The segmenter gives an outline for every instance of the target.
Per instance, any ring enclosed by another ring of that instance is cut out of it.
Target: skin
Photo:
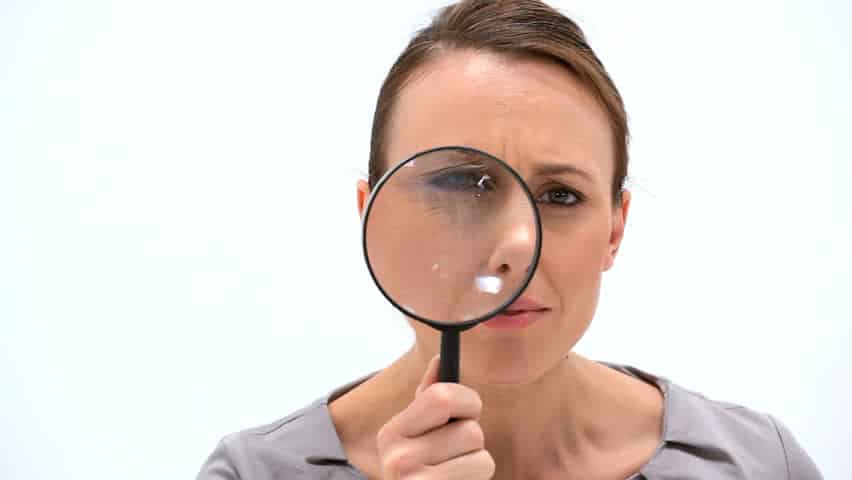
[[[410,320],[416,339],[411,349],[378,374],[330,404],[332,418],[350,461],[370,478],[540,478],[628,478],[650,459],[660,442],[664,398],[655,387],[584,358],[571,351],[588,328],[597,306],[602,274],[612,266],[623,236],[631,195],[625,190],[621,203],[613,204],[611,186],[614,167],[613,141],[605,113],[588,91],[562,66],[545,60],[512,58],[487,52],[451,51],[421,68],[403,90],[391,120],[387,145],[388,157],[394,163],[419,151],[442,145],[467,145],[487,151],[506,161],[521,174],[535,196],[545,199],[539,206],[542,215],[543,245],[539,268],[524,294],[551,309],[525,329],[491,329],[480,325],[462,334],[461,384],[435,383],[434,360],[441,341],[437,330]],[[568,206],[553,202],[551,192],[577,191],[581,200]],[[362,215],[370,188],[363,182],[358,183],[358,207]],[[545,167],[572,167],[580,173],[547,174]],[[447,417],[462,419],[446,426]]]

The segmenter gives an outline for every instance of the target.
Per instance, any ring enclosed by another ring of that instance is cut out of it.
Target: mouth
[[[484,325],[491,328],[524,328],[534,323],[551,310],[540,303],[528,297],[521,297],[500,314],[485,322]]]
[[[546,308],[540,308],[542,309],[522,310],[506,310],[499,315],[510,316],[508,317],[520,315],[527,313],[544,312],[550,310]]]

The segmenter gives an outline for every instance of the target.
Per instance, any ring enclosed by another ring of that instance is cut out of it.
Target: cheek
[[[580,283],[595,271],[600,274],[602,262],[606,257],[610,234],[609,223],[602,219],[588,222],[578,223],[560,228],[550,228],[545,224],[543,230],[543,245],[541,255],[541,262],[550,272],[559,273],[558,277],[566,280],[573,278]]]
[[[593,311],[597,301],[603,267],[608,249],[609,225],[603,219],[597,221],[574,225],[570,228],[556,229],[544,229],[543,245],[539,269],[544,278],[562,305],[563,314],[572,315],[572,312],[582,316],[587,316]]]

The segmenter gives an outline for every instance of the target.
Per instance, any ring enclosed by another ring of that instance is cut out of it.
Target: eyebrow
[[[534,175],[549,175],[572,174],[582,177],[588,181],[593,183],[594,179],[587,171],[573,165],[560,163],[558,164],[540,164],[535,166],[532,170]]]

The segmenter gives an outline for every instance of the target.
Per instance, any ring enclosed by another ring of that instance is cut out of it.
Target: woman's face
[[[602,273],[610,267],[622,234],[630,196],[626,191],[621,205],[613,205],[611,188],[615,158],[612,135],[603,109],[565,67],[545,60],[512,58],[497,54],[455,50],[422,67],[402,90],[392,114],[386,142],[387,161],[393,164],[416,153],[439,146],[464,145],[483,150],[502,159],[521,174],[539,205],[543,236],[539,267],[523,295],[548,309],[535,322],[523,328],[499,329],[480,325],[462,334],[462,379],[471,383],[530,383],[558,364],[578,341],[590,323],[597,304]],[[419,348],[430,353],[439,351],[440,332],[412,320]],[[359,188],[364,194],[367,187],[362,183]]]

